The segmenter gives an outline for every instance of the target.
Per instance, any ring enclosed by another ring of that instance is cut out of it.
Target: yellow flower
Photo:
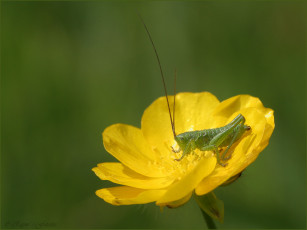
[[[250,126],[251,130],[232,146],[229,150],[232,154],[226,167],[217,164],[216,156],[210,151],[203,152],[199,150],[187,155],[180,161],[174,160],[180,157],[181,153],[174,153],[171,147],[177,148],[173,136],[166,103],[165,97],[158,98],[144,112],[141,123],[141,129],[123,124],[117,124],[107,127],[103,133],[103,143],[106,150],[121,162],[119,163],[102,163],[92,169],[100,179],[107,180],[122,185],[114,187],[97,190],[96,194],[107,202],[114,205],[143,204],[153,202],[160,206],[176,207],[182,205],[190,199],[193,191],[198,195],[203,195],[209,193],[232,177],[241,172],[258,157],[259,153],[267,146],[274,128],[274,119],[273,110],[264,107],[259,99],[248,95],[239,95],[220,102],[213,94],[206,92],[200,93],[180,93],[176,95],[176,110],[175,125],[177,135],[186,131],[207,129],[221,127],[229,123],[234,117],[240,113],[246,118],[245,124]],[[172,106],[173,96],[169,97]]]

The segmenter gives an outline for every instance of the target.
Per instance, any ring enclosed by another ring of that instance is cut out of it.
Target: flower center
[[[179,149],[179,147],[175,141],[174,142],[172,146],[173,147],[168,147],[168,154],[164,155],[164,157],[161,157],[159,167],[161,171],[168,175],[176,180],[181,180],[184,176],[192,171],[198,164],[200,160],[204,157],[211,157],[214,153],[211,151],[202,151],[198,149],[196,149],[191,152],[187,154],[180,160],[176,160],[179,159],[182,155],[182,151],[178,152],[175,152],[171,149]]]
[[[173,166],[175,169],[176,176],[175,176],[177,180],[179,180],[185,175],[191,172],[198,164],[202,158],[206,157],[210,157],[215,154],[211,151],[202,151],[198,149],[195,149],[190,153],[186,155],[185,156],[182,160],[178,161],[174,160],[174,164]],[[176,155],[177,158],[179,156],[176,154],[180,154],[179,155],[182,153],[175,153],[173,154]]]
[[[193,170],[204,157],[211,157],[214,155],[213,151],[203,151],[196,149],[187,154],[179,161],[182,155],[182,151],[174,152],[173,149],[177,150],[179,148],[178,144],[174,141],[173,145],[171,146],[167,143],[165,143],[165,149],[167,149],[167,154],[160,154],[158,149],[152,149],[155,151],[160,155],[160,159],[150,163],[155,165],[155,167],[159,169],[165,176],[175,179],[175,181],[181,180],[182,178]]]

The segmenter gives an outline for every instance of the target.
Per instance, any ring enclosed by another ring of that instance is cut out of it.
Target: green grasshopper
[[[152,38],[146,25],[141,17],[140,17],[155,52],[159,67],[165,93],[166,100],[173,134],[175,140],[179,147],[176,151],[172,146],[171,148],[174,153],[178,153],[182,151],[182,155],[179,159],[175,159],[176,161],[180,161],[188,154],[192,153],[196,149],[203,151],[213,151],[216,155],[218,164],[225,167],[228,163],[222,163],[229,159],[231,155],[227,156],[227,153],[232,145],[243,136],[246,131],[251,130],[250,126],[243,124],[245,123],[245,119],[243,115],[239,114],[228,124],[222,127],[218,128],[207,129],[194,131],[190,131],[186,132],[176,135],[174,122],[175,118],[175,108],[176,86],[176,74],[175,72],[174,94],[173,117],[171,116],[170,106],[167,93],[165,81],[159,57]],[[225,151],[221,155],[219,150],[223,147],[227,147]]]
[[[173,132],[175,140],[179,146],[178,150],[173,149],[173,152],[177,153],[182,151],[182,157],[176,160],[180,161],[185,155],[191,153],[193,150],[198,149],[202,151],[212,151],[216,154],[218,163],[223,166],[228,165],[221,162],[227,160],[231,157],[227,156],[227,152],[234,143],[241,138],[245,131],[252,129],[250,126],[244,125],[245,119],[243,115],[239,114],[228,124],[222,127],[218,128],[208,129],[196,131],[185,132],[177,135]],[[227,147],[220,157],[219,150],[222,147]]]

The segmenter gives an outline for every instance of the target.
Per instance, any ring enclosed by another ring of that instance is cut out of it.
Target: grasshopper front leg
[[[188,140],[190,141],[188,142],[183,150],[182,155],[179,159],[174,159],[177,161],[178,161],[182,160],[185,155],[191,152],[191,151],[195,149],[195,144],[194,140],[190,139],[192,140]]]
[[[173,152],[175,153],[179,153],[181,150],[180,146],[177,150],[173,148],[175,147],[171,146]]]

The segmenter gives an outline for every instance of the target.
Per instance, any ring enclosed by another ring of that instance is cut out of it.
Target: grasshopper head
[[[182,133],[180,134],[175,136],[175,140],[179,146],[182,151],[183,149],[184,151],[185,147],[189,141],[190,139],[189,135],[185,134],[187,133]]]

